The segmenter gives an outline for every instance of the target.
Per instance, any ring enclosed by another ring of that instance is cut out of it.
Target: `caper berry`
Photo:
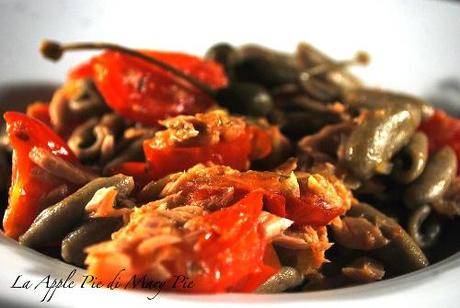
[[[299,74],[298,70],[282,61],[275,61],[259,56],[253,56],[241,60],[235,63],[234,68],[234,75],[237,80],[258,83],[270,88],[277,86],[296,82]]]
[[[228,87],[220,89],[216,94],[217,100],[221,106],[227,108],[230,112],[252,116],[266,116],[272,111],[274,104],[271,95],[261,86],[257,84],[245,82],[236,82],[229,85]]]
[[[206,52],[205,57],[207,59],[212,60],[216,62],[221,64],[225,69],[227,72],[231,65],[232,59],[235,55],[235,51],[234,47],[227,43],[219,43],[214,45]]]

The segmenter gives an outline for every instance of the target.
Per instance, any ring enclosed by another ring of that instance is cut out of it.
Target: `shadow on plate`
[[[51,275],[51,277],[60,277],[69,273],[75,268],[80,275],[84,270],[72,265],[67,264],[56,258],[46,255],[27,247],[19,245],[17,241],[7,237],[0,231],[0,245],[7,246],[9,247],[16,258],[20,258],[29,262],[30,260],[31,267],[23,274],[37,275],[43,277],[47,275]]]
[[[428,94],[427,98],[433,105],[442,107],[444,109],[450,114],[459,118],[460,114],[460,80],[454,77],[444,78],[446,79],[441,80],[432,92]]]
[[[43,101],[48,102],[57,88],[59,84],[48,82],[35,82],[25,82],[6,84],[0,85],[0,112],[3,116],[3,113],[9,110],[14,110],[25,111],[27,106],[28,105],[36,101]]]

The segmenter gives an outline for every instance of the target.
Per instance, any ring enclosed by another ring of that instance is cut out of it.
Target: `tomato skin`
[[[269,134],[257,127],[247,126],[244,131],[233,139],[228,141],[220,141],[216,144],[192,146],[175,146],[171,145],[157,146],[155,138],[144,141],[144,151],[152,178],[158,179],[172,173],[185,170],[199,163],[211,162],[220,165],[225,165],[237,170],[244,171],[249,168],[251,160],[259,159],[268,156],[272,150],[271,140]]]
[[[227,142],[220,142],[214,145],[210,145],[191,147],[177,147],[169,146],[161,148],[157,148],[151,140],[144,141],[144,150],[150,169],[153,178],[158,179],[172,173],[185,170],[199,163],[211,162],[231,167],[238,170],[246,170],[249,166],[249,162],[248,158],[251,152],[252,133],[244,133],[234,140]]]
[[[25,232],[38,214],[39,208],[39,199],[45,194],[57,186],[56,183],[51,183],[33,176],[33,170],[36,166],[29,158],[29,153],[33,147],[39,147],[49,150],[52,154],[69,161],[78,163],[77,159],[61,138],[57,135],[44,123],[36,119],[29,117],[22,113],[16,112],[6,112],[4,116],[7,126],[7,131],[13,150],[12,182],[9,194],[9,204],[4,216],[3,223],[5,234],[10,237],[17,239],[21,234]]]
[[[195,284],[194,292],[202,292],[213,293],[233,291],[244,292],[251,292],[272,275],[277,272],[277,269],[264,264],[264,258],[267,241],[262,232],[258,231],[258,220],[262,210],[263,202],[263,193],[255,191],[248,194],[242,199],[233,205],[203,217],[204,228],[206,232],[195,245],[194,259],[205,269],[205,273],[192,277]]]
[[[242,280],[236,285],[232,291],[246,293],[251,293],[255,291],[255,290],[272,276],[278,272],[280,268],[276,268],[272,267],[262,264],[258,268],[256,273],[249,274],[247,278]]]
[[[264,208],[269,212],[278,216],[292,220],[296,226],[305,226],[309,225],[316,226],[323,226],[328,224],[331,220],[340,215],[344,214],[347,209],[344,204],[337,204],[328,199],[327,195],[323,195],[318,193],[313,190],[309,190],[302,193],[300,197],[291,196],[282,194],[280,189],[276,187],[277,183],[273,181],[268,181],[265,179],[258,179],[249,177],[239,184],[238,189],[245,192],[252,191],[256,189],[261,189],[264,193]]]
[[[294,225],[301,226],[305,226],[309,225],[314,226],[322,226],[326,225],[334,218],[345,213],[345,207],[333,207],[319,195],[312,193],[308,193],[298,198],[288,197],[286,205],[286,217],[294,221]]]
[[[142,162],[128,161],[129,162],[124,162],[112,167],[108,171],[108,175],[112,176],[120,173],[128,176],[132,176],[134,178],[135,186],[134,193],[140,192],[143,187],[149,183],[152,179],[149,174],[147,170],[148,167],[146,163]]]
[[[253,136],[252,149],[249,159],[254,160],[264,158],[268,156],[272,152],[273,148],[272,144],[273,132],[274,127],[270,128],[270,132],[261,129],[256,127],[250,127],[249,130]]]
[[[334,218],[345,213],[345,208],[343,207],[332,206],[319,195],[312,193],[308,193],[302,196],[298,197],[283,196],[282,194],[265,192],[264,198],[265,200],[264,205],[267,211],[278,216],[290,219],[294,221],[294,225],[299,226],[305,226],[309,225],[316,226],[322,226],[326,225]]]
[[[286,199],[282,194],[278,193],[266,193],[264,196],[265,201],[264,204],[267,211],[275,215],[282,217],[286,217],[287,213],[286,212]]]
[[[455,152],[457,156],[457,160],[460,165],[460,120],[449,116],[444,111],[437,109],[431,118],[424,122],[420,125],[419,130],[423,131],[428,137],[430,153],[436,152],[437,150],[446,145],[449,145]],[[459,169],[457,174],[460,174],[460,169]]]
[[[157,125],[158,120],[181,114],[193,114],[205,111],[215,102],[206,94],[166,71],[148,62],[118,52],[108,51],[92,58],[90,62],[82,65],[71,72],[69,76],[70,79],[88,77],[93,78],[98,89],[110,107],[127,118],[149,125]],[[227,82],[224,72],[220,65],[212,61],[202,60],[197,57],[181,53],[170,53],[154,51],[141,51],[146,54],[153,56],[198,79],[213,88],[217,88],[225,86]]]

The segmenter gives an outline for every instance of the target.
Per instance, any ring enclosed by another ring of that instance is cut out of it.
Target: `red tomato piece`
[[[33,175],[36,165],[29,159],[29,153],[33,147],[40,147],[48,150],[54,155],[72,162],[79,162],[71,150],[67,147],[66,143],[45,124],[39,120],[29,117],[22,113],[16,112],[8,112],[4,114],[7,125],[7,131],[13,150],[12,182],[9,194],[9,204],[4,216],[3,223],[5,234],[10,237],[17,239],[20,235],[24,233],[39,213],[39,204],[40,198],[57,186],[63,183],[51,183],[42,178]]]
[[[262,264],[258,268],[256,273],[249,274],[247,278],[241,281],[237,284],[233,290],[238,292],[249,293],[253,292],[261,285],[271,277],[279,271],[279,268],[275,268]]]
[[[255,127],[250,127],[251,132],[253,136],[252,149],[249,159],[254,160],[264,158],[268,156],[272,151],[273,147],[272,144],[272,140],[274,137],[274,133],[276,132],[276,128],[272,127],[267,130],[265,130]]]
[[[455,152],[457,156],[458,163],[460,164],[460,120],[449,116],[442,110],[436,110],[432,117],[426,121],[422,123],[419,129],[424,132],[428,136],[429,144],[430,154],[436,151],[445,145],[449,145]],[[460,174],[460,167],[457,173]]]
[[[199,163],[212,162],[216,164],[225,165],[238,170],[246,170],[249,166],[249,158],[252,148],[252,135],[249,131],[242,134],[233,140],[228,142],[220,142],[216,144],[210,145],[191,147],[181,147],[169,146],[158,148],[153,140],[148,140],[144,142],[144,150],[150,169],[153,178],[158,179],[172,173],[185,170]]]
[[[331,220],[340,215],[344,214],[346,209],[342,206],[333,206],[326,200],[319,195],[314,193],[308,193],[298,198],[288,197],[286,207],[286,217],[294,221],[294,225],[300,225],[323,226],[328,224]]]
[[[157,125],[158,120],[181,114],[193,114],[206,111],[214,102],[209,96],[170,73],[161,68],[142,60],[117,52],[108,51],[92,58],[90,62],[82,65],[71,72],[69,78],[93,78],[97,87],[109,106],[122,115],[130,119],[149,125]],[[170,53],[154,51],[141,51],[148,55],[151,55],[214,88],[223,87],[228,83],[223,70],[219,64],[190,55],[179,53]]]
[[[258,229],[258,220],[262,210],[263,192],[252,192],[233,205],[203,217],[204,229],[208,231],[202,236],[195,246],[194,258],[207,272],[192,277],[196,287],[192,292],[221,292],[230,291],[251,292],[278,270],[263,263],[267,241],[262,233]]]
[[[114,175],[120,173],[125,175],[132,176],[135,180],[135,184],[136,186],[135,191],[139,191],[147,184],[152,180],[150,176],[147,171],[146,163],[142,162],[125,162],[111,168],[108,172],[109,175]]]
[[[282,194],[278,193],[269,193],[267,192],[264,197],[265,202],[264,202],[266,210],[271,213],[278,216],[282,217],[286,217],[286,199]]]

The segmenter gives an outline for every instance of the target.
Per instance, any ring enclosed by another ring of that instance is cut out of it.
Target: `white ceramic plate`
[[[48,99],[52,87],[63,81],[67,68],[85,58],[89,54],[67,55],[58,65],[40,59],[37,49],[40,39],[49,38],[65,41],[100,40],[117,42],[130,46],[169,50],[178,50],[201,54],[212,44],[219,41],[227,41],[236,44],[255,42],[287,51],[293,50],[298,41],[305,40],[337,58],[351,57],[358,48],[370,52],[373,61],[370,67],[356,71],[369,84],[413,93],[433,100],[452,110],[458,110],[460,79],[460,6],[453,2],[427,1],[376,2],[370,1],[279,1],[275,2],[261,1],[195,1],[80,1],[18,1],[0,0],[0,111],[19,108],[36,99]],[[440,304],[444,307],[457,307],[460,303],[460,254],[420,271],[393,279],[369,285],[338,290],[307,293],[264,296],[233,294],[213,296],[185,296],[161,294],[152,301],[147,300],[148,293],[95,290],[86,288],[58,289],[47,306],[55,307],[77,307],[85,305],[132,306],[167,305],[185,305],[189,307],[250,305],[263,307],[285,304],[302,307],[346,307],[393,306],[408,305],[419,308]],[[73,267],[25,248],[0,234],[0,307],[37,306],[46,292],[43,284],[35,290],[10,288],[18,275],[22,275],[19,285],[28,280],[35,284],[48,275],[64,279]],[[82,272],[77,272],[76,277],[81,277]]]

